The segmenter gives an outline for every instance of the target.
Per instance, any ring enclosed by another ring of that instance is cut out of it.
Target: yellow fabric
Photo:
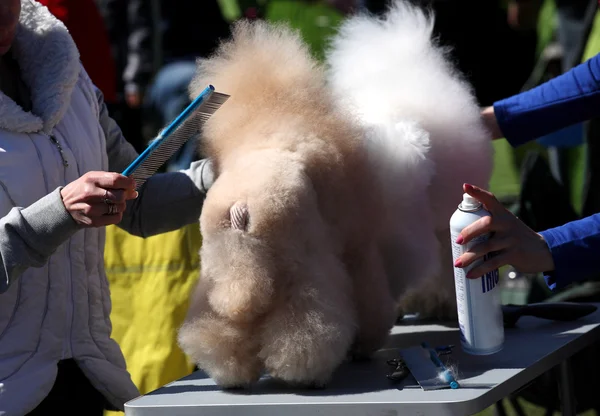
[[[108,227],[105,251],[106,270],[111,289],[113,337],[123,350],[129,371],[136,386],[144,394],[191,373],[193,366],[177,345],[176,332],[185,316],[191,291],[199,275],[199,253],[201,238],[198,224],[192,224],[180,230],[144,239],[133,236],[114,226]],[[123,415],[123,412],[106,412],[106,415]]]

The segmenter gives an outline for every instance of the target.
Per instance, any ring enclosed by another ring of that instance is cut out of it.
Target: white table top
[[[189,415],[218,416],[238,416],[277,415],[294,416],[317,415],[336,416],[391,415],[469,415],[485,409],[600,338],[600,310],[575,322],[556,322],[526,317],[520,318],[516,328],[505,330],[506,340],[502,351],[492,356],[472,356],[461,352],[457,328],[441,325],[416,325],[396,326],[385,349],[370,362],[345,364],[336,373],[330,386],[321,390],[298,390],[279,385],[270,379],[264,379],[247,392],[225,392],[202,372],[197,372],[129,402],[125,406],[125,416],[185,416]],[[455,344],[452,359],[457,365],[461,388],[423,391],[411,377],[396,385],[385,377],[391,371],[385,360],[398,357],[398,349],[417,345],[426,340],[433,346]]]

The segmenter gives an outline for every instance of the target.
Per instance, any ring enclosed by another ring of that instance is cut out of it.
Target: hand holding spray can
[[[455,267],[454,272],[458,314],[461,342],[464,351],[470,354],[479,355],[487,355],[496,353],[502,349],[504,341],[504,332],[499,283],[499,273],[497,269],[475,279],[466,279],[466,273],[490,257],[486,256],[485,258],[477,260],[464,269]],[[462,202],[450,219],[450,227],[452,243],[453,261],[474,246],[488,239],[490,235],[483,235],[463,245],[456,244],[457,237],[465,227],[485,216],[490,216],[479,201],[465,193]]]

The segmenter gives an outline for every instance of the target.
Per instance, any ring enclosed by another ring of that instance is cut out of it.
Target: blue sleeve
[[[554,228],[541,232],[552,254],[555,266],[552,272],[546,273],[544,277],[548,286],[552,290],[562,289],[572,283],[589,278],[592,274],[600,272],[600,214],[597,214]]]
[[[524,92],[494,103],[494,110],[498,124],[505,137],[513,147],[517,146],[568,126],[585,121],[600,115],[600,53],[592,58],[563,74],[530,90]]]

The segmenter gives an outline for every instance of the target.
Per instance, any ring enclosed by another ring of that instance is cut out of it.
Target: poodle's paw
[[[257,356],[258,347],[252,336],[252,328],[239,327],[225,320],[211,316],[204,317],[186,322],[179,331],[178,341],[183,351],[196,363],[199,368],[205,372],[220,386],[227,388],[236,388],[249,386],[259,379],[263,370],[263,364]]]
[[[326,386],[330,381],[335,370],[344,360],[347,347],[341,348],[337,345],[329,344],[329,349],[309,349],[305,347],[295,348],[288,350],[282,350],[275,352],[270,356],[265,356],[265,368],[269,375],[290,385],[299,386]],[[324,348],[325,344],[318,347]]]
[[[261,372],[261,368],[256,366],[252,366],[244,368],[239,368],[239,372],[232,372],[228,369],[224,371],[215,370],[208,372],[217,385],[227,390],[245,390],[251,387],[255,383],[257,382],[260,377]]]
[[[413,314],[418,314],[419,319],[426,321],[453,321],[457,319],[457,314],[456,299],[451,296],[436,296],[425,293],[415,292],[407,293],[401,300],[401,306],[403,310]]]
[[[398,304],[395,309],[396,317],[396,319],[395,323],[397,323],[401,322],[404,317],[409,314],[403,307],[402,305]]]
[[[300,388],[323,388],[330,382],[332,374],[334,370],[333,366],[326,366],[319,368],[297,368],[293,369],[287,368],[271,368],[268,371],[271,376],[288,384]]]
[[[262,363],[255,357],[239,355],[235,356],[226,357],[217,357],[210,363],[198,363],[198,366],[204,364],[206,368],[203,368],[218,385],[225,389],[232,390],[240,390],[249,388],[260,379],[263,369]]]
[[[371,331],[363,329],[359,332],[356,340],[351,350],[351,354],[354,358],[354,361],[369,359],[371,357],[384,346],[388,339],[391,327],[393,326],[394,322],[393,320],[388,320],[390,321],[389,325],[381,325]]]
[[[348,352],[348,357],[349,361],[354,362],[363,362],[370,361],[375,353],[379,350],[384,343],[379,337],[370,339],[358,336]]]
[[[244,389],[249,387],[260,379],[263,369],[262,363],[256,357],[244,356],[244,354],[225,356],[223,353],[202,362],[197,363],[198,367],[202,369],[220,386],[227,389]]]

